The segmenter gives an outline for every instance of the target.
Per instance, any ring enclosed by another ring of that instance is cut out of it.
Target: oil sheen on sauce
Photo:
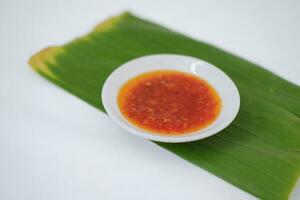
[[[164,70],[165,71],[153,71],[139,75],[131,79],[123,85],[119,91],[117,99],[119,108],[124,117],[131,123],[136,126],[155,134],[172,135],[180,135],[190,133],[206,127],[212,123],[219,115],[221,108],[221,100],[215,89],[207,82],[193,75],[184,72]]]

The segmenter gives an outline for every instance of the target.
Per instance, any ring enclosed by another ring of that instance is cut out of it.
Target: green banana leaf
[[[123,63],[138,57],[151,54],[168,53],[188,55],[196,57],[214,64],[230,76],[238,87],[241,97],[241,106],[238,116],[230,126],[216,135],[203,140],[193,142],[176,144],[168,143],[156,143],[161,147],[165,148],[186,160],[208,171],[234,185],[262,199],[278,200],[288,198],[300,175],[300,88],[270,72],[252,63],[209,44],[198,41],[127,13],[113,17],[96,27],[92,32],[65,45],[46,48],[32,57],[29,62],[33,69],[49,80],[92,105],[105,112],[99,94],[104,82],[111,72]]]

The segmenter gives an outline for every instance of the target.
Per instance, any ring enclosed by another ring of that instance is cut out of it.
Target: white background
[[[0,170],[0,200],[64,200],[135,199],[180,200],[219,199],[226,200],[255,199],[254,197],[183,160],[150,142],[125,133],[106,116],[97,110],[45,80],[33,72],[27,64],[28,58],[40,49],[53,44],[62,44],[88,32],[99,22],[110,16],[128,9],[141,16],[155,21],[196,38],[210,42],[262,65],[296,84],[300,85],[300,62],[299,58],[300,46],[300,1],[295,0],[219,1],[178,1],[140,1],[105,1],[87,0],[83,1],[59,0],[0,0]],[[300,199],[300,183],[291,199]]]

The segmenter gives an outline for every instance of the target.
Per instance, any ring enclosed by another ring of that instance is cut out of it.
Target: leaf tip
[[[28,63],[32,68],[32,69],[40,73],[44,74],[53,78],[55,78],[55,76],[47,64],[51,63],[51,64],[55,63],[55,57],[60,51],[61,53],[62,48],[57,46],[53,46],[55,47],[49,47],[42,50],[30,57],[29,61],[28,59]]]

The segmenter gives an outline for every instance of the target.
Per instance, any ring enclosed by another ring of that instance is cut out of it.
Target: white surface
[[[300,85],[300,62],[299,58],[300,46],[300,1],[295,0],[211,1],[182,1],[178,0],[168,1],[111,1],[87,0],[83,1],[69,0],[29,0],[25,1],[9,0],[0,0],[0,7],[0,63],[0,199],[7,200],[36,200],[129,199],[167,199],[180,200],[184,199],[249,200],[255,198],[149,142],[140,138],[123,133],[108,117],[47,81],[30,70],[26,63],[29,56],[48,45],[63,43],[87,32],[99,21],[128,8],[140,15],[197,38],[211,42],[260,64],[290,80]],[[293,200],[300,199],[300,185],[298,184]]]
[[[234,83],[225,73],[215,66],[209,63],[194,57],[172,54],[157,54],[155,55],[151,55],[140,57],[125,63],[114,70],[106,80],[102,92],[102,101],[105,109],[109,116],[121,127],[125,130],[135,135],[154,141],[175,143],[178,142],[186,142],[193,141],[205,138],[215,134],[222,130],[230,124],[236,116],[238,112],[240,104],[240,98],[239,93]],[[219,93],[222,103],[221,112],[215,121],[207,127],[188,134],[173,136],[168,135],[154,134],[148,131],[135,126],[128,121],[119,110],[117,98],[120,88],[129,80],[141,74],[153,71],[157,71],[160,70],[174,70],[195,75],[209,83]]]

